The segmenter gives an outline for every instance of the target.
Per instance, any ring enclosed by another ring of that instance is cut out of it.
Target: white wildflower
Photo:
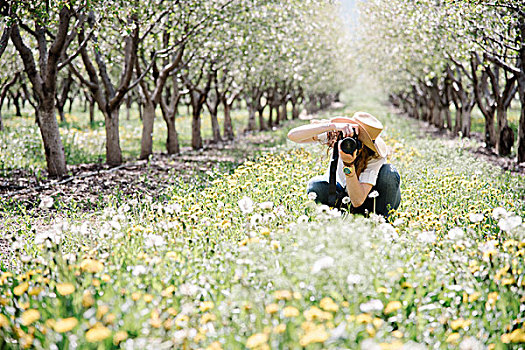
[[[286,214],[286,208],[282,205],[280,205],[276,207],[275,206],[274,211],[275,215],[279,217],[284,217]]]
[[[507,211],[505,209],[501,207],[498,207],[494,209],[492,215],[496,220],[498,220],[502,218],[507,217],[508,215]]]
[[[41,201],[39,207],[39,208],[44,209],[49,209],[53,207],[54,201],[53,197],[49,196],[43,196],[41,197]]]
[[[382,349],[380,345],[372,339],[368,338],[370,339],[366,339],[361,342],[361,350],[380,350]]]
[[[405,343],[401,349],[402,350],[427,350],[427,348],[425,345],[412,341],[408,341],[410,342]]]
[[[452,240],[456,240],[461,239],[465,236],[463,229],[462,229],[458,227],[455,227],[449,231],[447,235],[448,238]]]
[[[197,294],[199,290],[199,289],[196,285],[187,283],[185,283],[181,285],[179,291],[180,289],[181,294],[185,295],[186,296],[193,296]]]
[[[375,198],[379,196],[379,192],[375,190],[376,191],[372,191],[368,196],[370,198]]]
[[[335,260],[331,257],[330,256],[326,256],[321,258],[314,262],[311,271],[314,275],[315,274],[325,269],[331,268],[334,264]]]
[[[463,339],[459,346],[459,350],[484,350],[485,346],[480,341],[473,337],[468,336]]]
[[[253,227],[254,227],[259,224],[263,221],[263,216],[261,214],[255,213],[250,219],[250,226]]]
[[[119,221],[117,220],[112,220],[110,223],[111,227],[118,231],[122,229],[122,227]]]
[[[363,278],[362,276],[358,274],[354,274],[350,273],[347,277],[347,279],[346,280],[349,285],[353,285],[358,284],[362,282]]]
[[[266,202],[259,203],[259,208],[263,209],[264,210],[269,210],[273,209],[274,203],[270,201],[264,201]]]
[[[396,240],[400,237],[399,236],[394,227],[390,224],[385,222],[386,223],[381,223],[378,227],[379,230],[384,234],[392,239]]]
[[[138,266],[132,266],[128,267],[128,270],[131,270],[133,276],[137,276],[141,275],[146,274],[147,270],[145,266],[141,265],[136,265]]]
[[[381,311],[383,308],[383,304],[380,300],[376,299],[373,299],[365,303],[360,304],[360,308],[361,312],[366,313],[370,313],[376,311]]]
[[[484,214],[480,213],[470,213],[469,215],[469,219],[472,223],[476,223],[481,222],[484,218]]]
[[[350,203],[351,200],[349,196],[345,196],[342,200],[343,205],[344,204],[346,204]]]
[[[510,231],[522,224],[522,219],[521,217],[516,215],[512,215],[502,219],[498,222],[498,227],[503,231],[509,232]]]
[[[435,242],[437,237],[433,231],[425,231],[418,234],[417,239],[421,242],[426,244],[430,244]]]
[[[159,235],[151,234],[147,236],[146,235],[144,243],[147,248],[158,247],[162,246],[166,244],[165,238]]]
[[[246,196],[244,196],[240,201],[239,199],[238,204],[242,213],[245,214],[251,213],[253,210],[253,203],[252,199]]]
[[[272,213],[271,212],[269,213],[264,214],[263,218],[263,222],[268,222],[276,219],[276,216]]]
[[[308,198],[313,201],[315,201],[316,198],[317,200],[317,193],[315,192],[309,192],[308,194]]]
[[[329,216],[336,218],[337,217],[341,217],[342,215],[341,211],[336,208],[333,208],[328,211]]]
[[[398,218],[393,222],[393,226],[395,226],[395,227],[403,225],[405,223],[405,219],[403,218]]]
[[[308,222],[309,221],[309,217],[306,215],[302,215],[298,217],[297,222],[299,224],[303,224]]]

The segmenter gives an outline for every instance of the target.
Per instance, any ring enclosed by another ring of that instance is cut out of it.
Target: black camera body
[[[356,150],[360,150],[362,147],[362,143],[359,139],[354,129],[354,135],[351,137],[347,137],[342,139],[340,143],[340,147],[341,151],[347,154],[353,155],[353,154]]]

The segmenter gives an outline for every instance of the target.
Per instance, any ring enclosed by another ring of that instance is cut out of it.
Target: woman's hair
[[[355,167],[357,176],[359,176],[366,168],[370,159],[380,157],[377,153],[365,145],[363,144],[361,151],[359,151],[357,157],[354,162]],[[334,147],[335,143],[337,140],[337,132],[327,132],[327,139],[326,143],[329,147],[327,152]]]

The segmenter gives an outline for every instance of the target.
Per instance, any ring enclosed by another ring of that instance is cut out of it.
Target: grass
[[[190,349],[333,349],[350,348],[377,349],[435,349],[519,348],[525,340],[522,305],[525,301],[524,280],[525,230],[521,220],[525,216],[523,179],[470,157],[466,139],[445,144],[418,133],[415,122],[390,114],[374,93],[361,99],[352,90],[345,97],[351,102],[343,114],[366,109],[385,122],[384,138],[395,151],[391,159],[402,175],[402,205],[389,223],[380,219],[346,215],[309,201],[304,190],[309,178],[325,171],[328,161],[325,149],[318,145],[301,146],[287,142],[246,162],[229,173],[212,175],[206,188],[193,182],[176,181],[165,194],[163,203],[145,198],[132,198],[108,204],[104,210],[81,220],[66,218],[48,231],[21,232],[13,236],[18,265],[0,276],[0,332],[5,346],[47,348],[172,347]]]

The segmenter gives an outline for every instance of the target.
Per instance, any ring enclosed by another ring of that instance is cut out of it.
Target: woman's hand
[[[357,137],[358,133],[359,127],[357,124],[343,123],[332,123],[333,125],[334,131],[339,132],[340,130],[343,134],[343,137],[350,137],[354,136],[354,133]]]
[[[342,151],[340,147],[339,148],[339,155],[344,164],[352,164],[355,160],[356,159],[358,154],[358,150],[355,150],[353,154],[351,155],[346,153]],[[341,142],[340,140],[339,142]]]

